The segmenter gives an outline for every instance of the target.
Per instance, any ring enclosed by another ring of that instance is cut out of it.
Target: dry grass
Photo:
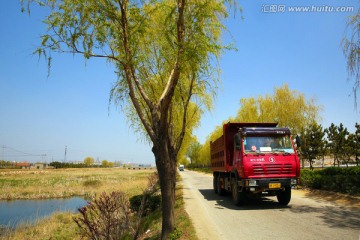
[[[150,170],[101,169],[63,169],[57,170],[52,170],[41,171],[25,170],[18,171],[10,170],[0,170],[0,199],[25,199],[38,198],[67,197],[77,195],[90,195],[120,190],[131,196],[141,193],[148,183],[148,176],[154,171]],[[16,240],[57,239],[80,239],[79,230],[72,218],[78,214],[63,212],[59,212],[54,214],[47,218],[39,220],[34,224],[27,224],[17,227],[16,231],[6,230],[2,233],[0,228],[0,239]],[[176,191],[176,202],[175,206],[176,228],[170,239],[191,240],[198,240],[196,234],[188,215],[184,209],[184,202],[182,196],[182,186],[178,185]],[[147,234],[143,236],[143,239],[159,239],[161,231],[161,210],[159,209],[144,219],[143,224],[144,231],[149,230]]]
[[[130,170],[118,168],[100,169],[102,168],[89,168],[87,169],[62,169],[40,170],[0,170],[0,199],[4,200],[25,199],[35,199],[56,198],[76,196],[92,196],[104,192],[108,192],[120,190],[130,195],[140,194],[147,183],[147,178],[153,170]]]
[[[77,225],[72,219],[76,214],[71,213],[67,212],[58,212],[53,214],[49,217],[39,220],[33,224],[24,223],[17,227],[16,231],[12,231],[9,229],[4,229],[4,233],[0,234],[0,239],[15,240],[25,240],[48,239],[72,239],[74,240],[81,239],[78,233]]]

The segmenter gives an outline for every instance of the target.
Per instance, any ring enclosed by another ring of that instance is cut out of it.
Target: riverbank
[[[114,168],[106,169],[100,169],[65,169],[41,170],[37,171],[29,170],[0,170],[0,189],[6,192],[0,192],[2,199],[37,199],[48,198],[48,196],[63,196],[68,197],[72,194],[79,196],[91,196],[102,192],[123,191],[130,197],[142,193],[148,182],[148,177],[154,170],[134,170]],[[62,212],[56,212],[50,216],[40,219],[31,224],[27,222],[22,223],[14,230],[7,228],[0,229],[0,239],[14,240],[61,239],[81,239],[79,234],[77,225],[72,219],[80,214],[78,213]],[[190,239],[197,240],[196,234],[188,215],[184,209],[182,186],[178,185],[176,191],[175,215],[176,221],[175,220],[176,229],[173,234],[173,239],[187,240]],[[161,207],[144,218],[142,226],[147,233],[144,237],[155,240],[160,238],[161,230]],[[10,191],[12,187],[14,192]]]

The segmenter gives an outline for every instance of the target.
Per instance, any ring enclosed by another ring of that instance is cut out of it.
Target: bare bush
[[[146,211],[146,207],[151,196],[158,191],[159,188],[157,172],[148,177],[148,186],[143,192],[140,205],[138,209],[137,214],[133,214],[130,207],[130,203],[128,197],[122,192],[113,192],[109,194],[104,192],[98,197],[89,202],[88,205],[79,209],[81,216],[73,218],[80,229],[81,236],[87,239],[106,240],[138,239],[141,236],[140,227],[142,217]]]
[[[96,239],[119,240],[127,238],[131,238],[130,236],[134,235],[134,231],[129,201],[126,195],[122,192],[113,192],[109,194],[104,192],[97,198],[96,198],[86,206],[79,209],[81,216],[79,217],[75,217],[74,220],[79,227],[82,237],[89,239]]]

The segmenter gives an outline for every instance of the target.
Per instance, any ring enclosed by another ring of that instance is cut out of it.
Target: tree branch
[[[132,57],[132,52],[128,42],[128,23],[126,10],[126,2],[125,4],[118,0],[121,12],[121,24],[123,31],[123,37],[124,43],[123,41],[126,57],[126,63],[129,67],[131,71],[131,79],[134,81],[137,88],[139,92],[151,111],[154,109],[154,105],[148,97],[141,85],[136,75],[135,68],[133,64]]]
[[[191,79],[189,90],[187,96],[187,98],[184,104],[183,113],[182,125],[182,129],[179,137],[177,142],[175,146],[175,152],[179,152],[180,149],[186,132],[187,118],[188,107],[190,102],[191,96],[192,98],[194,84],[196,79],[196,76],[195,73]]]
[[[184,22],[184,14],[185,4],[186,0],[178,0],[177,5],[178,9],[177,32],[177,43],[178,49],[176,58],[174,66],[170,74],[169,79],[165,88],[158,102],[158,105],[163,109],[168,109],[171,100],[176,86],[178,81],[180,77],[180,64],[184,50],[185,25]]]
[[[125,78],[128,84],[129,88],[129,94],[135,108],[144,126],[152,141],[155,142],[156,140],[156,136],[148,121],[146,119],[142,111],[141,112],[141,107],[136,95],[134,87],[133,82],[134,77],[131,65],[131,51],[128,42],[128,37],[127,33],[128,29],[126,13],[126,7],[127,1],[123,2],[119,0],[118,3],[120,7],[121,13],[121,25],[123,33],[123,45],[125,52],[126,57],[126,61],[123,65],[125,72]],[[143,98],[146,102],[152,113],[153,110],[153,106],[150,102],[146,95],[140,87],[139,89],[139,84],[136,80],[134,84],[137,84],[138,89]]]

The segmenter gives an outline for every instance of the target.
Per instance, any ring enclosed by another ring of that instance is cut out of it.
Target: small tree
[[[200,163],[200,150],[202,146],[197,140],[198,139],[194,139],[191,143],[189,147],[188,146],[187,156],[190,160],[190,164],[195,165]]]
[[[105,167],[113,167],[114,164],[113,163],[106,160],[102,160],[102,166]]]
[[[343,152],[344,158],[343,160],[347,166],[348,168],[348,164],[352,161],[352,156],[355,156],[356,149],[356,145],[355,136],[354,134],[350,134],[346,137],[345,142],[343,149],[344,153]]]
[[[93,165],[94,163],[94,158],[90,157],[86,157],[84,160],[84,164],[88,167]]]
[[[305,131],[304,135],[302,137],[302,144],[301,148],[303,157],[307,159],[309,161],[311,171],[313,168],[313,160],[320,156],[324,147],[324,139],[323,139],[325,134],[321,125],[316,124],[318,123],[313,123],[313,124],[306,128]]]
[[[335,168],[337,162],[338,167],[340,165],[340,161],[343,160],[347,150],[345,147],[346,145],[346,140],[349,134],[348,130],[344,127],[342,123],[338,126],[332,123],[330,127],[326,129],[325,130],[329,143],[328,148],[329,146],[329,151],[333,156],[334,160],[333,164]]]
[[[360,124],[356,123],[355,122],[355,126],[356,130],[354,136],[355,134],[354,138],[355,142],[355,160],[357,165],[359,165],[360,160],[359,155],[360,157]]]

